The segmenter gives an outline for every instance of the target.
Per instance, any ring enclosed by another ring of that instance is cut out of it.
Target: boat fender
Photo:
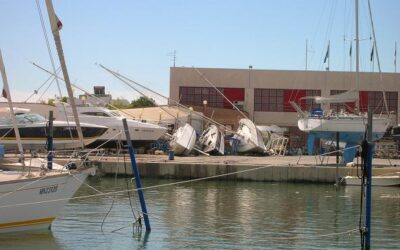
[[[362,151],[361,152],[361,156],[362,160],[366,159],[367,158],[368,150],[368,142],[367,140],[363,140],[361,146]]]

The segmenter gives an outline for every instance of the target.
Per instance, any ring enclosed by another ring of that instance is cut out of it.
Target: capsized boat
[[[54,170],[46,172],[42,171],[21,172],[15,171],[0,171],[0,233],[5,233],[29,230],[46,229],[50,228],[52,222],[62,210],[64,206],[79,188],[88,175],[93,172],[93,167],[82,171]]]
[[[265,153],[266,149],[261,132],[259,130],[251,120],[244,118],[239,121],[239,126],[233,138],[239,141],[237,148],[238,152],[243,153],[252,153],[250,152],[259,153]]]
[[[172,136],[170,143],[170,147],[172,151],[173,150],[175,155],[188,155],[193,149],[195,145],[196,139],[197,138],[196,133],[194,129],[190,124],[187,123],[183,126],[179,127],[176,131]]]
[[[397,124],[399,125],[393,127],[392,130],[392,135],[396,141],[397,140],[400,141],[400,124]]]
[[[16,116],[17,124],[21,138],[21,142],[26,149],[37,149],[42,148],[46,145],[48,121],[42,116],[36,113],[26,112],[19,112]],[[75,122],[55,121],[53,122],[54,136],[54,149],[67,149],[80,147],[80,141],[77,132]],[[11,119],[10,117],[0,117],[0,143],[5,145],[5,149],[15,149],[17,146],[16,138]],[[100,136],[106,132],[108,128],[104,126],[84,123],[81,124],[83,136],[83,141],[86,145],[95,141]]]
[[[119,112],[107,109],[107,108],[91,106],[76,106],[79,115],[79,119],[81,122],[93,124],[103,125],[107,127],[107,131],[90,144],[89,147],[96,147],[100,145],[104,148],[113,147],[120,142],[126,145],[126,139],[124,131],[123,133],[122,119],[124,118]],[[142,146],[147,146],[151,143],[159,139],[167,132],[167,128],[153,124],[130,119],[127,119],[128,126],[132,141],[135,147]],[[56,106],[58,110],[58,119],[73,121],[72,111],[68,104],[62,103],[57,103]],[[65,106],[64,110],[63,104]]]
[[[384,175],[380,176],[372,176],[372,185],[375,186],[400,186],[400,175],[395,175],[387,176]],[[346,185],[360,186],[361,184],[361,179],[356,176],[346,176],[342,178],[342,183]]]
[[[224,151],[225,147],[224,143],[225,143],[224,137],[224,133],[223,132],[219,130],[217,126],[213,124],[211,124],[207,129],[203,131],[199,138],[199,143],[200,143],[202,147],[202,151],[206,153],[211,154],[224,155]]]

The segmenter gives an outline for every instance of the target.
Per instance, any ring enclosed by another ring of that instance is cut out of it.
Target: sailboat
[[[236,148],[239,153],[261,153],[263,154],[267,152],[266,147],[263,141],[262,135],[260,131],[254,123],[233,103],[209,80],[196,68],[194,68],[201,78],[202,78],[210,85],[214,88],[216,92],[222,96],[226,101],[244,117],[240,121],[239,119],[239,124],[238,128],[233,137],[233,139],[230,143],[232,147]]]
[[[400,141],[400,124],[397,124],[399,125],[393,127],[392,130],[392,135],[396,141],[397,140]]]
[[[372,179],[372,185],[375,186],[400,186],[400,172],[398,172],[397,175],[390,175],[372,176],[371,181]],[[357,176],[346,176],[341,180],[343,184],[353,186],[361,186],[361,179]]]
[[[5,233],[29,230],[50,228],[52,222],[61,211],[64,206],[79,188],[89,173],[92,173],[93,168],[82,170],[51,170],[44,168],[38,171],[32,170],[28,172],[14,171],[0,171],[0,233]],[[21,143],[19,130],[13,107],[1,51],[0,49],[0,68],[4,86],[3,94],[5,92],[8,102],[15,136],[18,142],[18,148],[20,155],[23,161],[23,148]]]
[[[237,151],[240,153],[266,153],[266,148],[263,139],[263,137],[260,131],[251,120],[244,118],[239,121],[239,125],[235,135],[232,137],[239,142],[237,146]]]
[[[301,131],[308,133],[308,143],[307,147],[309,155],[313,153],[314,143],[315,139],[319,138],[323,139],[332,140],[336,138],[337,132],[339,135],[339,140],[346,143],[346,148],[351,148],[344,151],[344,163],[352,162],[355,156],[357,149],[352,146],[359,145],[364,138],[367,121],[367,114],[359,112],[359,46],[358,23],[358,0],[355,0],[356,42],[356,88],[340,94],[326,97],[315,96],[313,97],[305,97],[305,99],[313,99],[318,104],[325,104],[355,102],[356,108],[354,113],[349,113],[343,110],[337,113],[330,111],[316,110],[310,114],[303,110],[294,102],[289,102],[299,114],[298,127]],[[373,141],[381,139],[390,125],[391,121],[389,117],[373,117],[373,126],[372,137]],[[376,46],[376,38],[375,43]]]
[[[178,128],[172,136],[172,138],[170,142],[170,147],[174,152],[175,155],[188,155],[193,149],[195,145],[196,139],[197,138],[196,133],[194,129],[190,124],[186,123],[185,125]]]
[[[225,150],[224,142],[225,142],[224,138],[224,134],[223,132],[219,130],[217,126],[213,124],[210,124],[202,133],[199,138],[199,143],[200,143],[202,147],[202,151],[203,151],[210,154],[224,155],[224,148]]]

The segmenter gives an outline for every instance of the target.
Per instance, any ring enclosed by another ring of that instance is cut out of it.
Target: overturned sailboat
[[[266,149],[261,132],[260,132],[252,121],[244,118],[239,121],[239,126],[233,138],[239,141],[238,145],[237,146],[237,151],[240,153],[265,153]]]
[[[170,142],[170,146],[171,150],[173,150],[175,155],[188,155],[193,149],[195,145],[196,139],[197,138],[196,133],[194,129],[190,124],[187,123],[183,126],[178,128],[174,134],[173,134]]]
[[[219,130],[217,126],[213,124],[211,124],[207,129],[203,131],[203,132],[199,138],[199,143],[200,143],[202,147],[202,151],[209,154],[216,155],[224,155],[225,145],[224,134],[223,132]]]

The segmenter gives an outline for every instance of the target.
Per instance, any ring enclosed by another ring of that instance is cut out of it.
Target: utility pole
[[[394,60],[395,74],[397,71],[396,67],[397,61],[397,42],[395,42],[395,47]]]
[[[308,49],[308,39],[306,39],[306,43],[305,58],[305,69],[307,72],[308,68],[308,53],[314,53],[315,51],[311,49]],[[312,46],[311,47],[312,49]]]

